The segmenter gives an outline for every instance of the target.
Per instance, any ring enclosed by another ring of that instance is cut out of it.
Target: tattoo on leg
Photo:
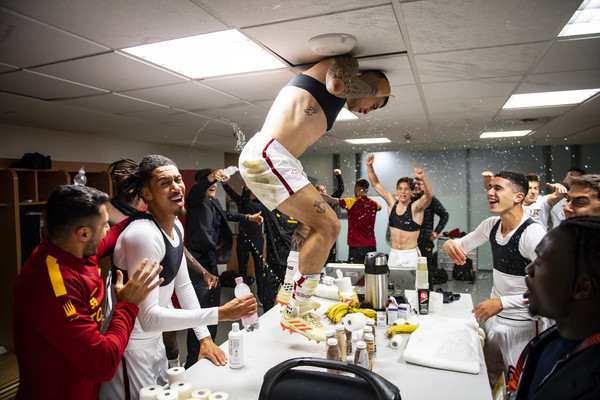
[[[316,212],[321,214],[326,212],[326,207],[323,202],[319,201],[314,201],[314,207],[316,208]]]
[[[295,231],[292,237],[291,243],[291,247],[290,247],[292,251],[300,251],[310,232],[310,228],[305,225],[299,225]]]
[[[307,116],[311,116],[317,113],[317,108],[311,105],[311,106],[307,107],[309,108],[304,109],[304,113],[305,112]]]

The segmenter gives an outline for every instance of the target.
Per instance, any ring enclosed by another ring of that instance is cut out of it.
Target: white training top
[[[565,219],[565,214],[563,209],[564,207],[568,202],[567,198],[563,198],[552,208],[551,212],[551,216],[553,227],[558,227],[556,226],[560,225],[561,221]]]
[[[551,195],[547,195],[543,196],[539,196],[533,203],[528,206],[523,205],[523,209],[524,213],[543,226],[547,231],[548,227],[548,222],[550,215],[551,208],[548,202],[548,197]]]
[[[523,276],[515,276],[501,272],[494,268],[493,273],[493,285],[490,298],[500,298],[504,309],[498,315],[507,318],[520,320],[533,319],[528,311],[528,307],[523,304],[524,299],[523,295],[526,290],[525,280]],[[489,241],[489,236],[493,227],[500,217],[495,216],[486,219],[472,232],[465,236],[454,240],[458,244],[467,252],[472,250]],[[524,230],[519,241],[519,251],[522,256],[533,261],[536,257],[535,249],[546,233],[545,229],[539,223],[533,223]],[[518,227],[517,227],[503,238],[501,233],[502,223],[500,225],[495,238],[499,245],[506,245]],[[529,217],[525,214],[519,224],[519,226]]]
[[[162,339],[162,331],[175,331],[194,328],[197,338],[201,339],[210,335],[205,325],[218,324],[218,308],[214,307],[206,309],[201,308],[188,274],[187,263],[184,256],[175,279],[167,285],[158,287],[153,290],[139,307],[139,312],[127,348],[128,350],[144,348],[155,344]],[[166,251],[163,236],[156,224],[149,220],[142,219],[131,222],[119,237],[114,251],[113,262],[118,268],[127,270],[129,276],[133,276],[142,259],[148,258],[149,262],[162,260]],[[174,290],[182,309],[168,308]],[[174,240],[166,235],[171,244],[176,247],[180,245],[178,235],[173,231]],[[184,230],[178,219],[175,223],[183,235]]]

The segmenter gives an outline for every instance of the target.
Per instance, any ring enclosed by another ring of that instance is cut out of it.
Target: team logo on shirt
[[[76,312],[75,308],[72,303],[71,300],[67,300],[63,305],[63,308],[67,317],[69,317],[75,314]]]

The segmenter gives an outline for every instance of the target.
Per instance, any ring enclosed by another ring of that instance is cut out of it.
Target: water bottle
[[[227,182],[231,177],[234,174],[239,170],[238,167],[234,166],[230,166],[226,168],[222,171],[228,176],[227,180],[222,181],[224,182]]]
[[[74,178],[74,184],[77,185],[85,186],[87,182],[87,178],[86,178],[84,166],[82,166],[77,173]]]
[[[250,289],[243,281],[243,277],[238,277],[235,279],[236,285],[234,290],[234,294],[236,298],[240,298],[252,293],[251,292]],[[254,330],[259,328],[259,322],[258,317],[256,312],[253,315],[242,318],[242,323],[246,331],[251,332]]]

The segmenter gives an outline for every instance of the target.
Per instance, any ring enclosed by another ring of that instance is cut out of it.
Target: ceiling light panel
[[[505,109],[530,108],[541,107],[547,107],[567,105],[578,104],[588,99],[598,93],[600,89],[584,89],[582,90],[577,90],[535,93],[518,94],[512,95],[502,108]]]
[[[239,32],[236,29],[188,37],[123,49],[123,51],[193,79],[197,79],[241,73],[274,69],[287,67],[283,63]]]

